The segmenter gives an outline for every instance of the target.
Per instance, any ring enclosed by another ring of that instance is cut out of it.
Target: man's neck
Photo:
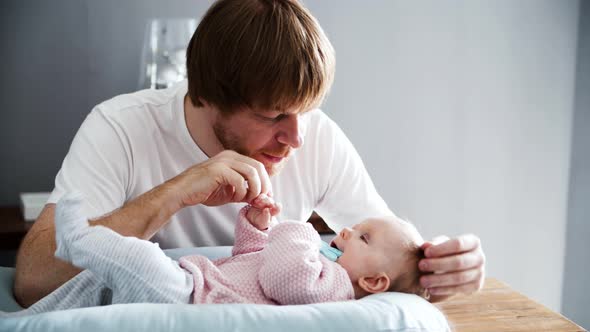
[[[193,105],[190,98],[187,93],[184,98],[184,115],[186,124],[190,135],[195,143],[207,156],[211,157],[221,152],[224,148],[217,138],[213,129],[215,110],[211,109],[206,106],[201,107],[197,107]]]

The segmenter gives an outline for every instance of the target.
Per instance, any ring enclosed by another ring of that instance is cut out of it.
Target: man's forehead
[[[306,109],[301,107],[279,108],[261,108],[251,107],[253,108],[249,108],[249,110],[255,113],[262,113],[269,114],[267,113],[286,114],[303,114],[311,111],[315,108]]]

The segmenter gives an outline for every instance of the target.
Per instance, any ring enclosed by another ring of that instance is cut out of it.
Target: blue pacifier
[[[327,243],[323,241],[322,242],[320,249],[320,253],[326,257],[328,259],[335,262],[342,254],[342,253],[343,252],[336,248],[332,247]]]

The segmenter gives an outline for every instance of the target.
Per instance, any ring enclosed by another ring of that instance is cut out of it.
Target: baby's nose
[[[345,240],[347,240],[349,238],[352,231],[349,227],[344,227],[340,233],[340,236]]]

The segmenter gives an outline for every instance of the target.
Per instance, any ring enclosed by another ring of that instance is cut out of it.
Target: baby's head
[[[361,298],[370,294],[391,291],[415,294],[426,298],[426,290],[419,284],[420,273],[417,262],[423,257],[423,251],[420,247],[424,241],[413,225],[396,217],[381,217],[367,219],[351,228],[344,228],[332,241],[330,245],[337,248],[343,252],[337,261],[347,272],[353,284],[356,299]]]

